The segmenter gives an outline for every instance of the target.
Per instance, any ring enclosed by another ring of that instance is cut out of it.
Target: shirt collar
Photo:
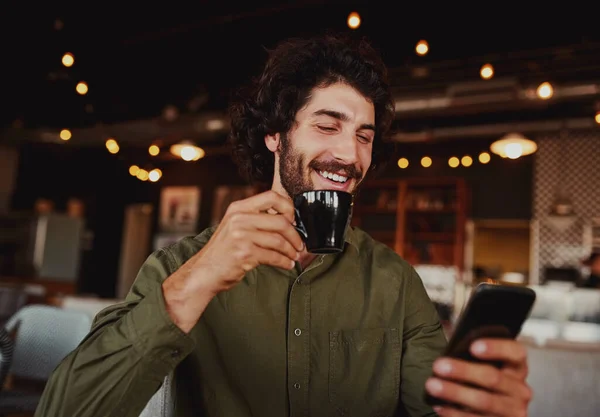
[[[354,230],[350,225],[348,225],[345,238],[345,241],[356,249],[357,253],[361,253],[360,252],[355,231]]]

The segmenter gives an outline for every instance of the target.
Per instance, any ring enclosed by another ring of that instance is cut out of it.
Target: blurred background
[[[568,356],[568,361],[589,360],[600,352],[600,258],[593,255],[600,250],[600,36],[593,8],[570,3],[557,10],[547,4],[527,12],[524,5],[482,3],[464,10],[446,5],[319,1],[240,3],[199,1],[193,8],[175,5],[116,7],[43,5],[34,10],[29,6],[3,6],[0,135],[0,273],[2,318],[8,319],[24,306],[42,304],[86,312],[91,317],[103,307],[124,298],[145,258],[153,251],[217,223],[230,202],[262,191],[242,181],[225,145],[229,126],[225,109],[233,92],[259,72],[269,49],[285,38],[340,30],[371,40],[387,62],[396,105],[393,139],[399,146],[384,174],[364,185],[352,222],[394,249],[417,268],[449,331],[474,285],[482,281],[533,287],[539,295],[533,314],[522,332],[541,352],[537,357],[543,364],[550,345],[566,356],[583,351],[591,354],[582,359]],[[598,361],[577,368],[584,373],[572,377],[595,392],[572,391],[572,381],[545,398],[570,396],[569,403],[592,409],[598,406]]]

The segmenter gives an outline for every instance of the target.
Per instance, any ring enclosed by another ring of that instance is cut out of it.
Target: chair
[[[9,365],[5,366],[6,360],[3,354],[2,361],[3,365],[13,377],[28,381],[45,383],[59,363],[73,350],[90,331],[92,320],[86,313],[66,310],[60,308],[42,305],[31,305],[23,308],[10,318],[5,327],[4,334],[9,334],[16,331],[14,342],[14,350]],[[15,413],[22,413],[35,412],[41,393],[31,393],[2,390],[0,394],[0,415]],[[4,347],[9,346],[4,338]]]
[[[175,417],[175,411],[173,394],[174,390],[174,380],[172,372],[164,380],[160,388],[149,401],[139,417]]]
[[[21,308],[25,305],[28,296],[24,288],[20,286],[14,286],[2,285],[0,288],[0,324],[2,324],[18,311]]]

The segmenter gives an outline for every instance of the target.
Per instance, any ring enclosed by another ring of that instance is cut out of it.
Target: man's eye
[[[370,143],[372,141],[370,137],[363,136],[359,135],[358,137],[360,141],[366,143]]]
[[[318,126],[319,129],[326,132],[334,132],[336,129],[333,127],[322,126]]]

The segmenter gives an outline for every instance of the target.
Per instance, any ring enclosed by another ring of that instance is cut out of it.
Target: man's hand
[[[220,292],[228,290],[241,281],[247,272],[260,265],[269,265],[285,269],[292,269],[304,248],[302,239],[294,227],[294,207],[292,201],[273,191],[268,191],[243,200],[233,202],[228,208],[220,224],[204,248],[190,259],[163,283],[163,291],[168,311],[175,324],[179,326],[184,332],[188,332],[197,322],[210,300]]]
[[[285,269],[292,269],[304,246],[302,239],[294,227],[294,207],[292,201],[273,191],[268,191],[243,200],[236,201],[229,206],[219,226],[207,244],[193,260],[193,264],[198,270],[211,271],[205,278],[210,281],[208,287],[216,293],[227,290],[239,282],[246,273],[260,265],[269,265]]]
[[[426,390],[433,396],[458,405],[461,409],[449,406],[435,407],[435,411],[442,417],[463,417],[486,416],[509,417],[527,417],[528,407],[532,397],[532,391],[526,383],[526,378],[528,373],[527,362],[527,353],[525,347],[517,341],[501,339],[481,339],[471,345],[471,353],[478,358],[504,362],[504,366],[500,369],[490,365],[473,363],[450,358],[440,358],[433,365],[434,376],[427,381]]]

